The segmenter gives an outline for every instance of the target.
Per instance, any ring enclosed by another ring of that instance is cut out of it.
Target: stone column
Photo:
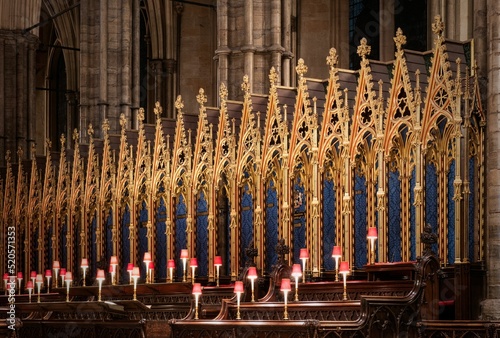
[[[254,55],[255,51],[255,47],[253,41],[253,0],[246,0],[244,3],[244,26],[244,45],[241,49],[244,55],[244,74],[248,75],[249,79],[250,92],[252,92],[253,82]]]
[[[394,60],[394,39],[395,33],[394,29],[395,23],[394,13],[395,5],[394,0],[389,0],[380,2],[379,23],[380,34],[379,38],[380,48],[380,60],[385,61]]]
[[[6,166],[5,155],[9,150],[12,156],[17,153],[18,146],[23,149],[24,156],[27,156],[34,140],[34,121],[36,114],[34,99],[34,77],[35,72],[34,51],[38,42],[38,37],[31,34],[22,34],[21,31],[0,30],[0,155],[0,166]]]
[[[291,58],[293,57],[292,48],[291,38],[292,30],[291,20],[292,14],[291,1],[286,1],[283,3],[282,22],[283,20],[282,33],[282,45],[284,49],[282,60],[281,73],[281,84],[285,86],[291,86],[291,78],[290,74],[291,70]]]
[[[486,254],[487,264],[487,299],[482,302],[482,319],[492,319],[496,320],[500,319],[500,205],[500,159],[499,155],[500,145],[500,82],[497,80],[500,79],[500,35],[498,29],[500,22],[500,3],[496,0],[487,0],[487,31],[489,43],[488,58],[488,77],[489,81],[487,87],[487,139],[486,150],[487,154],[486,180],[488,187],[486,190],[487,228],[487,250]]]
[[[228,45],[228,0],[217,0],[217,8],[218,42],[217,49],[215,52],[216,57],[218,60],[217,91],[221,83],[224,83],[227,87],[228,83],[228,75],[229,69],[228,60],[228,56],[230,52]]]
[[[176,60],[172,59],[167,59],[165,63],[166,71],[166,92],[165,105],[163,108],[163,112],[164,112],[162,117],[174,118],[175,114],[174,110],[175,94],[175,79],[177,64]]]
[[[281,0],[272,0],[271,5],[271,27],[272,45],[270,49],[272,58],[271,62],[271,66],[275,67],[279,75],[278,80],[278,85],[282,84],[281,83],[281,71],[282,73],[281,64],[281,56],[284,50],[281,44]]]

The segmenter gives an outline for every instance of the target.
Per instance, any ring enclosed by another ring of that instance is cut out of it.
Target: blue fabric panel
[[[186,221],[186,217],[187,211],[183,195],[180,195],[178,201],[176,208],[175,225],[175,253],[177,258],[176,265],[177,278],[182,279],[184,271],[183,270],[183,263],[180,258],[180,254],[181,250],[187,248],[187,243],[186,230],[187,226]],[[188,269],[188,264],[186,266]]]
[[[68,227],[66,221],[61,227],[60,240],[61,238],[60,249],[60,255],[61,253],[60,261],[63,262],[67,262],[68,255],[67,248],[67,236],[66,238],[67,233],[67,229]],[[67,267],[68,271],[72,271],[73,267]],[[66,263],[61,263],[64,264]]]
[[[266,272],[271,273],[273,265],[275,265],[277,261],[276,247],[278,242],[278,204],[277,193],[274,187],[274,181],[270,180],[268,188],[266,192],[266,233],[265,237],[266,243],[265,247],[266,249],[265,255],[266,265]]]
[[[335,262],[332,256],[333,247],[337,244],[335,236],[336,206],[336,195],[334,182],[330,180],[323,180],[323,236],[322,240],[323,252],[323,264],[325,270],[335,270]]]
[[[108,215],[105,222],[105,233],[104,231],[106,238],[105,237],[106,250],[106,257],[110,258],[113,254],[112,230],[113,222],[112,210],[110,209],[108,213]],[[124,271],[122,270],[127,268],[126,263],[121,260],[119,260],[120,266],[119,271]],[[126,281],[128,282],[128,278]]]
[[[402,260],[401,253],[401,183],[399,179],[399,172],[389,171],[388,200],[388,230],[389,262],[399,262]]]
[[[245,266],[247,258],[243,251],[248,248],[253,239],[253,234],[254,230],[253,223],[253,201],[252,196],[249,192],[249,188],[248,185],[245,185],[242,198],[241,205],[242,209],[241,216],[241,221],[242,225],[241,230],[241,249],[243,250],[242,261],[242,266]]]
[[[359,176],[357,172],[355,178],[354,191],[355,189],[354,204],[354,250],[355,248],[354,257],[355,260],[354,265],[355,268],[361,268],[367,264],[367,216],[367,202],[366,181],[366,177]]]
[[[145,263],[143,262],[144,254],[149,251],[148,244],[147,233],[148,211],[146,207],[146,204],[143,200],[142,205],[139,214],[139,221],[137,226],[138,230],[138,250],[139,254],[138,256],[140,263],[141,276],[141,280],[146,278],[146,270],[147,268]]]
[[[137,266],[137,262],[130,262],[130,243],[129,238],[130,230],[129,232],[130,218],[130,211],[128,205],[127,205],[124,212],[123,217],[121,221],[121,236],[122,240],[121,253],[122,258],[118,260],[122,262],[121,277],[122,280],[129,280],[129,275],[126,269],[128,263],[131,263]]]
[[[426,216],[425,223],[431,225],[432,232],[437,234],[439,237],[437,220],[438,210],[438,183],[437,179],[436,168],[434,164],[427,164],[426,168],[425,185],[425,209]],[[436,253],[438,253],[438,245],[437,243],[432,246],[432,250]]]
[[[156,230],[156,273],[156,277],[160,280],[164,280],[167,276],[167,270],[166,266],[167,262],[166,255],[167,250],[166,239],[166,225],[165,221],[166,209],[165,201],[161,197],[157,211],[157,218],[155,232]]]
[[[208,205],[203,192],[201,192],[197,202],[197,210],[196,235],[196,255],[198,262],[197,275],[201,277],[206,277],[208,274]]]
[[[301,263],[300,256],[300,248],[307,248],[306,239],[306,225],[305,227],[306,219],[305,215],[306,209],[306,203],[305,190],[300,178],[297,178],[296,182],[293,189],[294,193],[293,198],[294,199],[293,204],[294,217],[293,220],[293,263]]]
[[[453,182],[455,178],[455,161],[453,160],[450,166],[447,179],[448,179],[448,197],[447,195],[448,203],[448,236],[447,240],[448,250],[448,256],[447,258],[448,264],[453,264],[455,256],[455,204],[453,199],[454,193],[454,186]]]

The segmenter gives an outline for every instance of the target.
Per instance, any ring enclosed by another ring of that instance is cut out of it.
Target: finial
[[[326,57],[327,65],[331,67],[329,68],[334,68],[336,65],[338,60],[338,56],[335,48],[330,48],[329,52],[329,56]]]
[[[175,103],[175,108],[178,110],[182,110],[184,107],[184,105],[182,101],[181,95],[178,95],[176,100]]]
[[[365,58],[367,54],[368,55],[369,55],[371,51],[371,45],[370,47],[367,43],[367,39],[363,37],[360,41],[360,44],[357,49],[357,53],[360,57]]]
[[[246,93],[248,93],[250,89],[249,80],[249,79],[248,75],[244,75],[243,79],[243,83],[241,85],[241,89]]]
[[[394,37],[394,41],[396,45],[396,47],[398,51],[401,50],[402,46],[406,44],[407,40],[405,35],[403,35],[403,32],[401,28],[398,28],[396,32],[396,36]]]
[[[142,124],[145,118],[145,113],[144,108],[140,107],[138,113],[137,117],[140,124]]]
[[[23,150],[21,146],[18,146],[18,147],[17,153],[18,157],[20,163],[23,155]]]
[[[154,109],[153,109],[157,119],[160,119],[161,117],[162,112],[162,108],[159,101],[156,101]]]
[[[296,71],[299,76],[299,78],[301,78],[307,73],[308,69],[308,68],[304,63],[304,61],[301,57],[298,61],[298,65],[296,67]]]
[[[120,116],[120,125],[123,131],[126,127],[127,122],[124,114],[122,113]]]
[[[76,127],[73,131],[72,138],[75,143],[77,143],[79,139],[79,135],[78,130]]]
[[[442,34],[444,29],[444,24],[442,20],[440,15],[436,15],[434,19],[434,23],[432,25],[432,31],[439,37],[441,37]]]
[[[197,100],[197,101],[200,105],[200,106],[204,107],[204,105],[207,101],[207,97],[204,93],[204,89],[202,88],[199,89],[199,94],[196,96]]]
[[[276,85],[278,80],[278,75],[274,67],[271,67],[270,73],[269,76],[270,83],[271,87],[277,86]]]
[[[228,91],[226,85],[223,83],[221,83],[219,93],[220,97],[222,101],[226,101],[228,96]]]
[[[102,126],[102,128],[104,135],[106,135],[110,129],[110,127],[108,119],[104,119]]]

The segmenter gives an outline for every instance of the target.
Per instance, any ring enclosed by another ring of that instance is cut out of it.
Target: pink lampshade
[[[192,293],[195,295],[200,295],[202,293],[201,284],[199,283],[194,283],[193,286]]]
[[[43,283],[43,278],[42,274],[37,274],[36,277],[36,282],[39,283]]]
[[[144,255],[143,261],[146,262],[150,262],[151,260],[151,254],[149,252],[145,252]]]
[[[300,250],[300,259],[308,259],[309,257],[309,253],[307,248],[303,248],[301,249]]]
[[[235,281],[234,288],[234,292],[237,293],[242,293],[244,292],[244,288],[243,283],[242,281]]]
[[[215,256],[214,259],[214,266],[222,266],[222,257],[220,256]]]
[[[82,258],[81,263],[81,267],[84,268],[88,268],[89,264],[88,266],[88,259],[86,258]]]
[[[73,280],[72,273],[73,272],[67,271],[65,275],[65,280],[71,282]]]
[[[368,232],[367,238],[370,239],[376,239],[378,237],[377,228],[375,227],[369,227]]]
[[[114,267],[115,266],[111,265],[109,267],[109,273],[114,273],[115,272]]]
[[[303,276],[302,275],[302,269],[300,264],[293,264],[292,269],[292,276],[297,277]]]
[[[135,267],[134,265],[132,272],[132,277],[138,277],[136,278],[140,277],[140,271],[139,267]]]
[[[175,267],[175,261],[173,259],[169,259],[167,263],[167,268],[170,268],[174,269]]]
[[[291,291],[291,286],[290,279],[288,278],[284,278],[281,280],[281,284],[280,291],[286,292],[284,291]]]
[[[128,263],[127,266],[127,270],[128,272],[132,272],[134,267],[132,263]]]
[[[26,284],[26,288],[27,290],[31,290],[35,287],[33,287],[33,283],[31,280],[27,282]]]
[[[31,278],[36,278],[37,274],[37,272],[33,270],[32,272],[31,270],[30,277]]]
[[[248,268],[248,272],[247,277],[250,279],[256,279],[258,276],[256,267],[252,266]]]
[[[152,262],[149,262],[149,266],[148,267],[149,269],[154,270],[154,262],[150,261]]]
[[[197,259],[195,258],[191,258],[190,262],[190,266],[193,267],[198,267]]]
[[[97,273],[96,279],[99,280],[104,280],[105,278],[105,273],[103,269],[99,269],[98,268]]]
[[[50,269],[46,269],[45,273],[45,277],[52,277],[52,271]]]
[[[17,279],[23,279],[23,273],[22,272],[18,272],[17,275]]]
[[[110,264],[113,265],[118,265],[118,260],[117,256],[111,256],[110,260]]]
[[[60,276],[65,276],[66,272],[66,268],[61,268],[60,272]]]
[[[333,248],[332,257],[336,258],[340,258],[342,255],[342,251],[340,246],[334,246]]]
[[[347,261],[342,261],[341,263],[340,261],[339,272],[342,273],[347,273],[345,274],[349,273],[349,262]]]
[[[4,282],[5,281],[9,280],[9,274],[8,273],[4,273],[3,278]]]
[[[189,257],[188,252],[188,250],[186,249],[182,249],[181,251],[180,258],[183,259],[187,259]]]
[[[55,269],[59,269],[60,267],[60,262],[56,260],[54,261],[53,262],[52,268]]]

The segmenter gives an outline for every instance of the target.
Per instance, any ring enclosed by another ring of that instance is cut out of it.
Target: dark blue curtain
[[[366,180],[365,176],[361,176],[356,171],[354,188],[355,192],[354,201],[354,228],[355,236],[354,245],[355,249],[354,260],[355,258],[354,267],[357,268],[361,268],[367,264],[367,216],[367,203]]]
[[[241,221],[242,225],[241,229],[241,249],[244,250],[249,247],[253,240],[254,227],[253,224],[253,199],[251,194],[250,194],[248,185],[244,186],[242,200],[241,205],[242,209],[241,216]],[[242,266],[245,266],[247,257],[244,253],[242,256]]]
[[[438,205],[438,183],[437,179],[436,168],[434,164],[427,164],[426,168],[425,187],[425,206],[426,218],[425,220],[426,224],[431,224],[432,232],[437,234],[439,236],[437,223]],[[437,253],[438,251],[438,245],[437,243],[432,246],[432,250]]]
[[[187,228],[186,220],[186,216],[187,212],[185,203],[183,195],[180,195],[178,201],[176,208],[175,227],[175,249],[177,259],[176,264],[177,269],[176,270],[177,274],[177,278],[182,279],[184,271],[183,270],[183,263],[180,257],[180,253],[182,249],[186,249],[187,247],[186,226]],[[189,262],[188,260],[186,267],[188,270],[189,266]]]
[[[161,280],[167,278],[167,270],[166,266],[167,262],[166,257],[167,248],[166,233],[166,208],[164,198],[160,198],[159,205],[157,210],[156,229],[155,227],[156,235],[156,267],[156,277]]]
[[[147,232],[148,215],[148,211],[146,207],[146,204],[143,200],[141,207],[139,215],[138,227],[138,238],[139,254],[138,256],[140,264],[141,276],[142,280],[146,278],[146,269],[148,268],[143,261],[144,253],[149,251],[148,245]]]
[[[299,176],[294,183],[293,190],[293,209],[294,213],[293,222],[293,263],[301,263],[300,256],[300,248],[306,248],[306,219],[305,215],[306,209],[306,205],[305,190]]]
[[[325,179],[323,182],[323,236],[322,240],[323,252],[323,265],[325,270],[335,270],[335,262],[332,256],[333,246],[341,244],[336,242],[335,232],[336,212],[336,194],[334,181]]]
[[[129,281],[129,275],[126,269],[128,263],[132,263],[132,264],[136,265],[136,262],[130,262],[130,244],[129,237],[130,233],[129,229],[130,221],[130,210],[127,204],[125,208],[121,222],[121,236],[122,240],[121,253],[122,258],[118,260],[122,262],[122,267],[121,272],[122,280]]]
[[[276,247],[278,242],[278,227],[279,223],[278,216],[278,202],[276,189],[274,187],[274,182],[272,179],[269,183],[268,188],[266,192],[266,235],[265,233],[266,246],[265,244],[266,251],[265,255],[266,259],[266,272],[270,273],[272,269],[273,265],[275,265],[277,261]]]
[[[196,241],[196,255],[198,263],[197,274],[199,276],[204,277],[208,275],[208,205],[204,195],[203,190],[199,196],[197,203]]]
[[[447,218],[448,226],[448,237],[447,235],[448,255],[447,259],[449,264],[453,264],[455,256],[455,204],[453,198],[454,194],[454,190],[455,168],[455,161],[453,160],[450,166],[447,179],[448,179],[448,194],[447,198],[448,202],[448,220]]]
[[[389,246],[388,250],[389,256],[389,262],[397,262],[401,261],[401,189],[401,183],[399,177],[399,171],[389,171],[388,200],[388,234]]]

